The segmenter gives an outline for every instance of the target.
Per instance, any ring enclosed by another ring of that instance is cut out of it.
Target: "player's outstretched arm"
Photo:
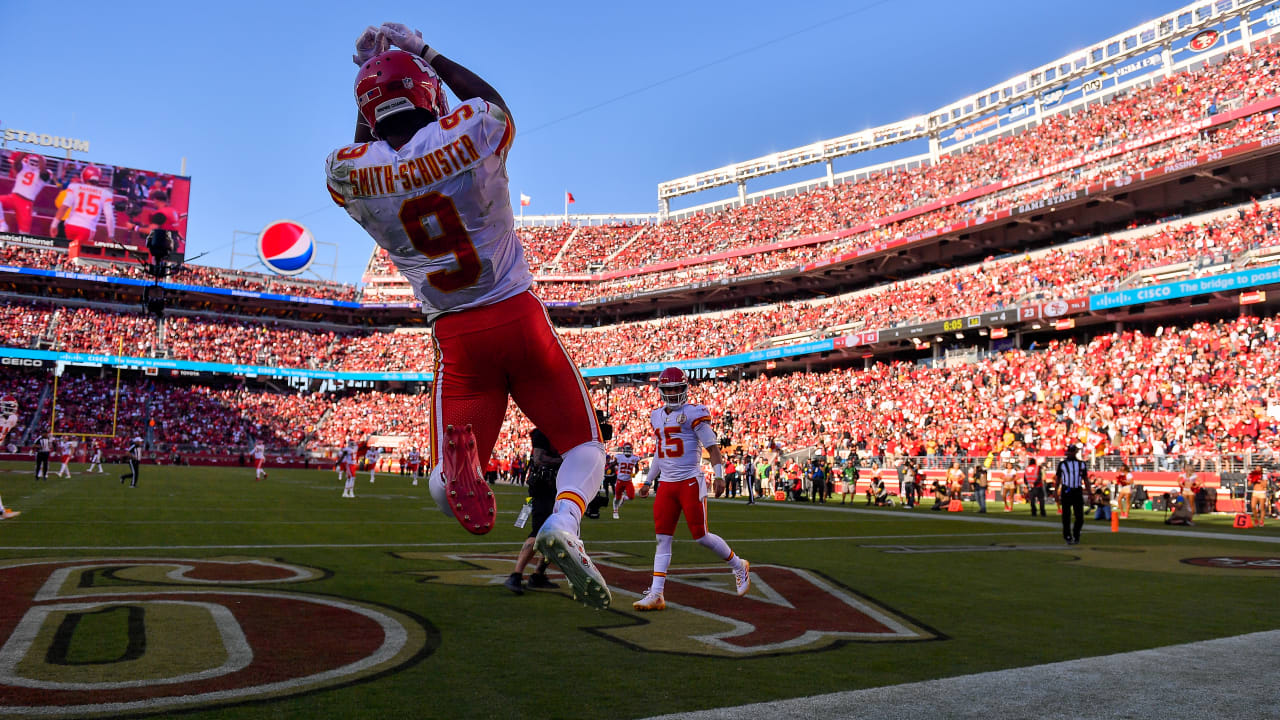
[[[379,35],[391,44],[403,50],[419,55],[429,63],[439,76],[458,97],[463,100],[478,98],[497,106],[507,115],[508,119],[512,118],[509,108],[499,93],[490,85],[470,70],[443,56],[437,51],[426,44],[420,33],[398,23],[384,23],[378,31]]]
[[[377,46],[380,40],[377,29],[369,25],[356,40],[356,51],[352,57],[353,62],[360,67],[377,53]],[[358,110],[357,115],[354,143],[364,143],[371,142],[375,139],[372,130],[365,121],[362,115]]]

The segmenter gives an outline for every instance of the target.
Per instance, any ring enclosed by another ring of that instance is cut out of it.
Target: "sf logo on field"
[[[1280,570],[1280,557],[1245,557],[1220,556],[1216,557],[1200,557],[1183,559],[1182,562],[1190,565],[1229,569],[1256,570]]]
[[[325,571],[268,560],[250,559],[128,559],[6,561],[0,564],[0,716],[94,717],[176,711],[301,694],[365,679],[422,659],[439,643],[435,630],[399,611],[348,600],[290,591],[283,588],[327,577]]]
[[[752,591],[744,597],[737,597],[732,577],[724,565],[669,568],[666,587],[666,612],[638,615],[629,606],[651,583],[651,568],[619,564],[617,554],[601,553],[592,556],[615,595],[611,613],[632,619],[622,624],[587,628],[589,632],[640,650],[720,657],[749,657],[770,654],[814,652],[834,648],[849,642],[895,642],[937,639],[942,635],[874,601],[807,569],[752,563]],[[409,560],[450,561],[466,566],[461,569],[423,573],[429,582],[453,585],[490,586],[497,591],[510,573],[515,557],[498,554],[402,553],[398,556]]]

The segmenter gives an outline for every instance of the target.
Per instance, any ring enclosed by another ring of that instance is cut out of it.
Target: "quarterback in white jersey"
[[[83,243],[92,239],[100,218],[105,218],[108,236],[114,240],[115,226],[115,218],[113,204],[114,195],[110,189],[96,185],[101,177],[101,171],[92,165],[85,167],[81,174],[81,181],[70,183],[63,199],[61,212],[65,215],[66,238],[74,243]]]
[[[702,469],[702,448],[706,448],[716,477],[723,478],[723,461],[717,436],[710,422],[710,414],[705,406],[687,403],[688,379],[683,370],[669,366],[659,375],[658,388],[664,404],[650,414],[656,448],[650,472],[657,475],[657,493],[654,506],[655,529],[657,541],[651,585],[642,598],[632,605],[637,611],[655,611],[665,609],[664,591],[667,573],[671,560],[674,530],[682,512],[693,539],[714,552],[728,564],[732,570],[738,595],[744,595],[750,587],[749,563],[735,554],[723,538],[707,530],[706,481]]]
[[[555,506],[536,538],[537,548],[563,570],[577,599],[603,609],[612,601],[606,582],[587,555],[579,537],[580,519],[602,483],[605,451],[594,410],[578,369],[560,342],[540,300],[532,293],[532,276],[515,229],[505,162],[516,131],[508,106],[499,93],[477,75],[427,45],[420,34],[399,23],[367,28],[357,41],[355,60],[359,66],[354,91],[359,113],[355,142],[330,153],[326,165],[327,192],[386,252],[411,285],[432,325],[437,361],[433,386],[430,490],[439,507],[473,534],[488,533],[496,520],[496,499],[481,470],[491,457],[510,398],[562,454]],[[446,85],[462,102],[451,110],[445,94]]]

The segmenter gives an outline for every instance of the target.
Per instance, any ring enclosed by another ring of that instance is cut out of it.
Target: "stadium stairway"
[[[33,436],[35,432],[45,406],[49,401],[52,394],[52,384],[45,384],[42,389],[41,394],[36,403],[30,419],[24,429],[19,445],[24,446],[31,444],[33,440]]]
[[[574,227],[574,229],[553,258],[545,267],[549,268],[553,270],[558,270],[561,261],[565,253],[572,245],[582,226]]]

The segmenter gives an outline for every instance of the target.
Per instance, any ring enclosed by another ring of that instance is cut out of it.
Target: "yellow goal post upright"
[[[113,438],[117,436],[117,429],[122,366],[117,363],[113,400],[111,433],[58,432],[57,428],[58,406],[58,384],[61,373],[60,368],[54,372],[54,376],[51,411],[50,412],[50,436],[72,436],[81,438],[82,442],[89,438]],[[123,337],[118,340],[118,356],[123,352]]]

